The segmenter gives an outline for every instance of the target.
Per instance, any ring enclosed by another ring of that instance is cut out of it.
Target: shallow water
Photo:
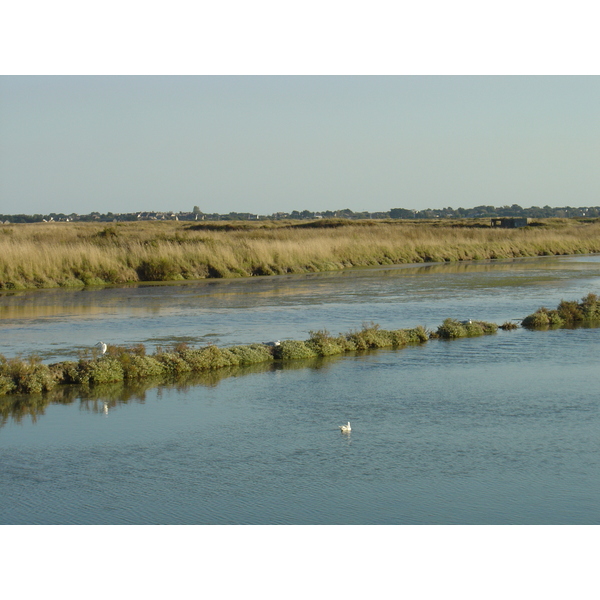
[[[310,330],[329,329],[332,333],[345,332],[373,321],[388,329],[423,325],[434,329],[447,317],[488,320],[501,323],[506,320],[523,318],[543,304],[553,308],[562,299],[578,299],[590,291],[597,291],[600,274],[600,256],[577,256],[415,266],[385,267],[318,274],[191,282],[173,285],[145,284],[99,289],[29,291],[0,293],[0,353],[6,356],[38,354],[47,362],[77,358],[79,352],[89,350],[99,341],[115,344],[146,344],[150,352],[156,346],[182,341],[200,345],[210,342],[222,346],[280,339],[308,339]]]
[[[534,332],[521,329],[481,338],[429,342],[423,345],[290,366],[258,369],[253,373],[204,384],[149,389],[126,401],[119,394],[48,406],[37,418],[9,419],[0,430],[0,523],[344,524],[600,524],[600,371],[598,367],[600,328]],[[600,293],[600,257],[567,257],[465,265],[437,265],[415,268],[377,269],[319,275],[87,291],[32,292],[0,297],[0,333],[4,355],[33,352],[35,338],[45,361],[73,356],[89,337],[91,342],[163,344],[180,338],[199,343],[214,341],[220,345],[289,338],[306,339],[309,330],[347,331],[374,320],[386,328],[438,325],[448,316],[501,322],[526,316],[542,305],[553,307],[562,299],[578,299],[589,292]],[[350,419],[353,432],[343,435],[336,426]]]

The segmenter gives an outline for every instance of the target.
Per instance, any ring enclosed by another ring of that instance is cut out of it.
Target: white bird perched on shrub
[[[95,345],[98,346],[100,348],[101,354],[105,354],[107,350],[107,344],[106,344],[102,342],[99,342]]]
[[[267,343],[263,344],[269,347],[276,347],[281,345],[281,343],[278,339],[277,341],[265,342]]]
[[[351,430],[351,426],[349,420],[346,425],[340,425],[339,427],[342,433],[349,433]]]

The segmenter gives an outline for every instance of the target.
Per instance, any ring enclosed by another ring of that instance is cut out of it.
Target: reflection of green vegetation
[[[544,307],[539,308],[536,312],[528,316],[523,320],[522,325],[529,328],[542,328],[566,326],[595,322],[600,322],[600,298],[596,294],[590,293],[579,302],[575,301],[561,301],[556,309],[548,309]]]
[[[79,400],[82,407],[93,412],[104,412],[105,406],[109,410],[121,404],[132,402],[145,403],[147,390],[159,388],[185,391],[191,387],[200,385],[212,388],[225,378],[246,376],[276,370],[321,369],[340,358],[340,355],[329,357],[316,357],[311,359],[286,362],[278,361],[265,362],[245,366],[231,367],[196,373],[189,372],[179,377],[171,378],[149,379],[141,381],[121,381],[113,383],[68,385],[58,386],[44,394],[20,395],[8,395],[0,397],[0,426],[4,425],[11,417],[16,422],[20,422],[26,417],[30,417],[34,423],[49,404],[70,404]]]
[[[0,397],[0,426],[5,424],[10,416],[17,423],[21,422],[24,417],[30,417],[34,423],[39,415],[43,415],[45,407],[50,403],[49,397],[46,395],[34,394],[36,395],[18,395],[4,396]]]

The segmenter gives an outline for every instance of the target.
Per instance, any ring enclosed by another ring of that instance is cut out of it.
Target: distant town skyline
[[[596,166],[600,150],[600,77],[594,76],[116,76],[1,76],[0,81],[0,214],[162,211],[182,212],[197,206],[205,213],[257,213],[338,210],[345,207],[355,212],[386,211],[394,207],[418,210],[481,206],[598,206],[600,194],[600,172]]]
[[[498,207],[484,205],[468,208],[463,207],[434,209],[427,208],[420,211],[397,207],[384,211],[353,211],[346,209],[315,211],[297,211],[262,214],[243,212],[217,213],[205,213],[196,205],[192,210],[175,212],[163,211],[105,212],[94,211],[86,214],[72,213],[67,214],[48,211],[44,213],[28,214],[17,213],[7,214],[0,213],[0,223],[8,224],[40,222],[64,222],[79,221],[128,222],[154,220],[211,221],[277,220],[286,219],[297,220],[334,219],[376,219],[464,219],[501,218],[514,217],[536,219],[567,218],[588,220],[600,218],[600,206],[574,207],[570,206],[558,207],[542,206],[523,207],[515,204]]]

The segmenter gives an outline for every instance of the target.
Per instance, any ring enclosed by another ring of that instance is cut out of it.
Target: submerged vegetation
[[[539,308],[536,312],[528,316],[522,321],[522,326],[530,328],[547,328],[551,326],[559,327],[562,326],[570,326],[587,323],[600,322],[600,297],[592,293],[590,293],[579,301],[561,301],[556,309],[548,309],[544,307]]]
[[[177,221],[147,221],[135,223],[100,223],[68,222],[5,224],[0,228],[0,289],[16,289],[91,286],[143,281],[176,281],[215,278],[243,277],[338,270],[351,267],[431,262],[446,262],[551,255],[584,254],[600,252],[600,219],[546,219],[518,229],[491,228],[488,219],[451,219],[424,221],[323,219],[314,222],[285,220],[273,221],[216,222],[191,224]]]

